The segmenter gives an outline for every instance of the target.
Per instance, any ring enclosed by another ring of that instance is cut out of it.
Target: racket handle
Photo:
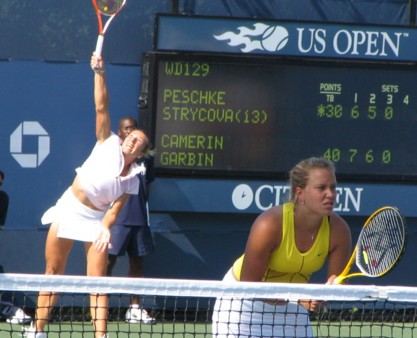
[[[103,48],[104,36],[104,35],[99,34],[101,35],[98,35],[96,46],[95,52],[95,56],[97,57],[101,56],[102,48]]]

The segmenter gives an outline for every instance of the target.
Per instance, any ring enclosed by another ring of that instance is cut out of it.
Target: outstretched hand
[[[300,304],[308,310],[314,312],[318,310],[321,306],[325,306],[326,302],[321,302],[313,300],[300,300]],[[335,275],[331,275],[328,279],[326,283],[326,285],[333,285],[335,280],[337,276]]]
[[[93,243],[93,246],[97,253],[98,252],[104,252],[109,246],[110,248],[110,240],[111,234],[109,229],[103,226],[102,226],[98,237],[97,238]]]
[[[314,300],[300,300],[299,303],[302,306],[308,310],[308,311],[315,312],[320,309],[321,305],[322,307],[323,302],[318,301]]]
[[[335,279],[338,277],[335,275],[331,275],[328,279],[326,283],[326,285],[335,285],[339,283],[335,283]]]
[[[100,56],[96,57],[94,53],[93,54],[91,57],[90,65],[93,71],[98,74],[104,74],[105,72],[105,66],[103,58]]]

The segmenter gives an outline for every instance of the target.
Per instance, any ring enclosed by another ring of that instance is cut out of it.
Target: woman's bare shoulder
[[[268,229],[275,230],[281,226],[282,222],[282,216],[283,212],[282,210],[282,206],[275,206],[261,213],[256,219],[254,223],[254,226],[259,227],[265,230]]]

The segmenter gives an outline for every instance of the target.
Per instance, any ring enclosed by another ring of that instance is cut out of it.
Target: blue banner
[[[289,188],[287,182],[277,181],[236,180],[218,179],[198,179],[158,178],[152,185],[152,192],[150,196],[150,206],[152,212],[203,212],[214,213],[252,213],[257,214],[273,206],[282,204],[288,201]],[[413,185],[391,184],[345,183],[339,183],[337,189],[338,197],[333,211],[346,216],[368,216],[377,209],[388,205],[397,207],[408,217],[417,217],[417,209],[414,204],[417,199],[417,187]]]
[[[324,58],[372,60],[387,61],[417,61],[417,32],[416,28],[400,26],[383,26],[336,24],[313,22],[285,21],[254,19],[245,19],[210,17],[197,17],[161,15],[157,17],[156,50],[226,53],[272,56],[279,55],[286,56]]]

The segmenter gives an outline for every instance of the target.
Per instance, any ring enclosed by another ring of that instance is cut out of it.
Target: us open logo
[[[271,26],[261,23],[257,23],[250,27],[246,27],[244,26],[238,27],[238,33],[231,31],[227,31],[219,35],[214,35],[214,38],[220,41],[226,41],[229,46],[243,46],[240,50],[244,53],[248,53],[257,50],[263,50],[271,52],[282,50],[287,45],[289,38],[289,34],[286,28],[279,26]]]
[[[22,168],[37,168],[46,158],[50,152],[50,137],[44,128],[36,121],[23,121],[14,131],[10,137],[10,153]],[[23,153],[23,146],[24,140],[28,141],[28,139],[34,136],[37,136],[37,151],[34,153]]]

